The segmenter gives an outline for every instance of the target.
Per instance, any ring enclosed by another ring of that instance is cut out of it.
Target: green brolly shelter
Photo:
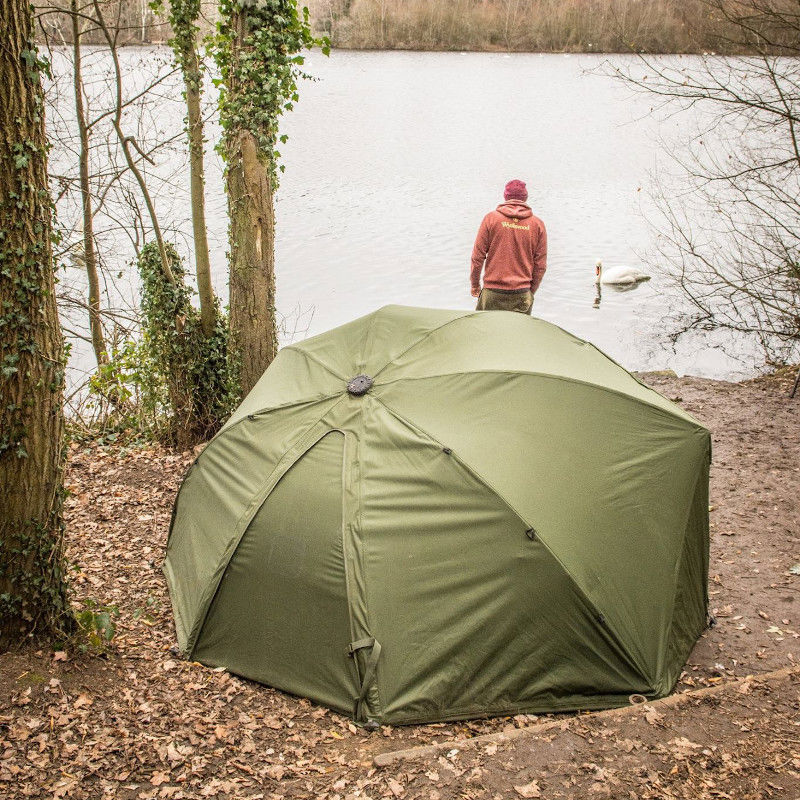
[[[191,658],[314,700],[364,721],[407,723],[489,715],[606,707],[625,704],[633,692],[652,698],[669,694],[707,618],[709,432],[684,411],[646,386],[590,344],[545,321],[510,312],[466,312],[390,306],[320,336],[286,347],[189,471],[176,502],[165,565],[180,646]]]

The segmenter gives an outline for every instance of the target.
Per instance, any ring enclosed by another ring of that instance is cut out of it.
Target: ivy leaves
[[[49,61],[45,58],[40,57],[35,45],[35,42],[31,41],[29,48],[24,49],[20,52],[20,56],[26,68],[26,76],[29,81],[36,82],[39,80],[41,74],[51,77]]]
[[[222,76],[218,84],[220,88],[220,119],[224,133],[221,153],[229,159],[234,143],[234,134],[246,130],[255,138],[261,157],[269,164],[273,187],[277,189],[277,176],[280,153],[276,148],[277,141],[286,142],[286,135],[279,135],[279,118],[286,111],[291,111],[298,98],[297,80],[310,77],[301,70],[305,58],[298,51],[318,45],[327,56],[329,52],[329,40],[315,38],[311,32],[308,7],[298,10],[295,0],[220,0],[220,10],[222,19],[214,46],[214,54]]]
[[[167,244],[167,254],[177,283],[171,284],[165,278],[157,245],[151,241],[143,247],[137,263],[142,282],[142,309],[145,355],[151,365],[148,378],[152,385],[149,391],[162,397],[169,411],[169,437],[180,447],[192,446],[212,436],[230,412],[233,399],[233,386],[228,357],[228,329],[226,316],[217,311],[214,334],[207,337],[203,334],[199,312],[191,304],[191,291],[185,282],[185,268],[173,246]]]
[[[169,11],[168,18],[173,34],[169,42],[174,52],[177,64],[184,75],[197,71],[198,75],[192,77],[199,82],[199,73],[202,73],[202,62],[198,59],[195,64],[193,57],[195,50],[195,42],[199,28],[197,23],[201,10],[201,0],[169,0]],[[149,5],[156,15],[164,12],[164,0],[154,0]]]

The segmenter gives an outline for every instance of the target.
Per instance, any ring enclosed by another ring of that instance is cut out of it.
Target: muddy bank
[[[774,375],[740,383],[730,383],[652,373],[641,376],[646,382],[687,410],[711,430],[713,446],[710,492],[711,555],[709,583],[710,605],[718,624],[702,637],[690,658],[684,683],[693,686],[696,674],[707,679],[772,670],[800,662],[800,577],[789,572],[800,560],[800,396],[788,399],[794,372],[788,369]]]

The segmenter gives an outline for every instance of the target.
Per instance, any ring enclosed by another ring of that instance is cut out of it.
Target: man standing
[[[534,215],[527,203],[528,194],[525,183],[519,180],[511,180],[505,186],[503,203],[484,217],[477,235],[471,258],[471,294],[478,299],[477,310],[503,310],[531,314],[534,296],[546,271],[547,240],[544,222]],[[480,281],[483,270],[483,290]]]

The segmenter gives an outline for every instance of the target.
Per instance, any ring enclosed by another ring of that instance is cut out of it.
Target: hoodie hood
[[[532,216],[532,209],[526,204],[517,200],[511,200],[503,203],[498,206],[496,210],[500,213],[509,218],[513,218],[524,219]]]

